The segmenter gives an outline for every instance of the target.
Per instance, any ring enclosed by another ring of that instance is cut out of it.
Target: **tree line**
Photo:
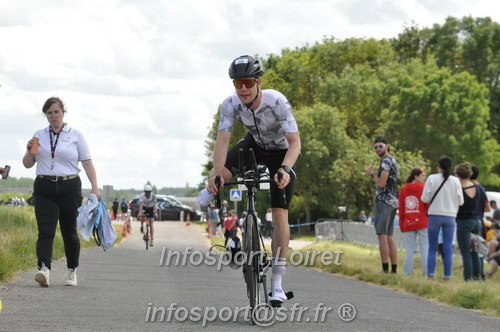
[[[270,54],[265,57],[257,55],[264,64],[263,89],[271,88],[282,92],[292,104],[302,140],[302,152],[295,167],[298,175],[294,199],[290,211],[290,223],[297,219],[309,221],[324,217],[338,216],[338,206],[348,206],[349,218],[355,218],[360,210],[372,211],[375,187],[372,180],[364,175],[363,170],[370,164],[378,166],[379,160],[372,148],[375,136],[386,136],[390,142],[391,152],[399,163],[399,188],[413,167],[423,167],[428,175],[436,172],[434,165],[442,154],[453,158],[455,164],[466,161],[477,164],[481,171],[479,181],[489,190],[500,190],[500,26],[489,18],[465,17],[461,19],[448,17],[443,25],[436,24],[429,28],[420,28],[414,24],[404,28],[397,38],[380,40],[353,38],[338,41],[333,37],[325,37],[322,42],[293,49],[283,49],[280,55]],[[212,166],[212,154],[220,111],[220,105],[205,143],[207,160],[202,174],[206,177]],[[238,125],[233,132],[231,146],[245,134],[245,129]],[[261,195],[262,203],[257,205],[264,211],[269,203],[267,195]]]

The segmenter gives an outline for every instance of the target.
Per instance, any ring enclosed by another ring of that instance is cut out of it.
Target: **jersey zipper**
[[[257,124],[254,110],[251,110],[250,108],[250,110],[252,113],[254,121],[254,123],[259,139],[261,142],[264,148],[264,150],[267,150],[266,146],[262,139],[259,129]]]

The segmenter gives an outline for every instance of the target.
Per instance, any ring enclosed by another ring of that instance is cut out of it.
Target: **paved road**
[[[65,260],[56,262],[51,273],[51,288],[41,288],[34,281],[35,269],[21,273],[11,283],[0,285],[0,297],[3,302],[3,310],[0,314],[0,331],[200,331],[255,331],[258,327],[251,326],[241,311],[233,320],[228,308],[246,307],[247,301],[241,272],[225,267],[219,272],[215,266],[189,264],[201,258],[197,253],[187,257],[188,264],[184,266],[166,265],[166,256],[162,259],[163,246],[172,251],[184,252],[186,247],[193,247],[192,251],[207,252],[208,244],[202,227],[194,225],[187,227],[177,222],[156,223],[157,231],[155,247],[146,252],[135,222],[135,232],[119,245],[104,253],[101,248],[93,248],[82,251],[77,287],[63,286],[66,275]],[[296,298],[285,305],[278,317],[281,321],[276,322],[269,330],[278,331],[435,331],[463,330],[498,331],[500,320],[482,315],[472,311],[436,304],[420,298],[358,281],[347,279],[305,268],[288,266],[284,284],[294,291]],[[348,317],[350,307],[344,304],[352,304],[356,309],[356,317],[350,322],[343,321],[338,315],[339,310]],[[202,327],[202,313],[207,310],[210,320],[217,309],[222,316]],[[304,311],[301,315],[292,313],[293,306]],[[317,311],[319,320],[325,314],[324,322],[314,322]],[[159,312],[153,322],[152,315],[154,311]],[[161,309],[165,309],[165,317],[161,319]],[[184,317],[192,312],[191,320]],[[170,306],[171,314],[169,319],[168,310]]]

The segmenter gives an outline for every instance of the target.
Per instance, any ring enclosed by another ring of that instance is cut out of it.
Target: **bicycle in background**
[[[144,233],[143,237],[144,243],[145,241],[146,250],[148,250],[150,246],[153,246],[153,242],[151,238],[151,226],[150,222],[154,220],[154,218],[148,218],[147,213],[146,214],[138,215],[138,216],[139,222],[141,219],[140,220],[139,218],[142,218],[143,224],[143,229]]]

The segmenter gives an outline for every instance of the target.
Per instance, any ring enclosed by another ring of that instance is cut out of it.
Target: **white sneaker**
[[[209,193],[207,189],[203,189],[198,195],[197,197],[197,201],[199,205],[204,206],[208,206],[208,205],[213,198],[214,196],[213,194]]]
[[[77,286],[77,270],[76,268],[74,269],[69,269],[68,272],[68,277],[65,283],[66,286]]]
[[[49,275],[50,271],[42,262],[42,266],[40,270],[36,273],[35,277],[35,281],[38,282],[41,287],[49,287],[50,284],[49,279]]]

